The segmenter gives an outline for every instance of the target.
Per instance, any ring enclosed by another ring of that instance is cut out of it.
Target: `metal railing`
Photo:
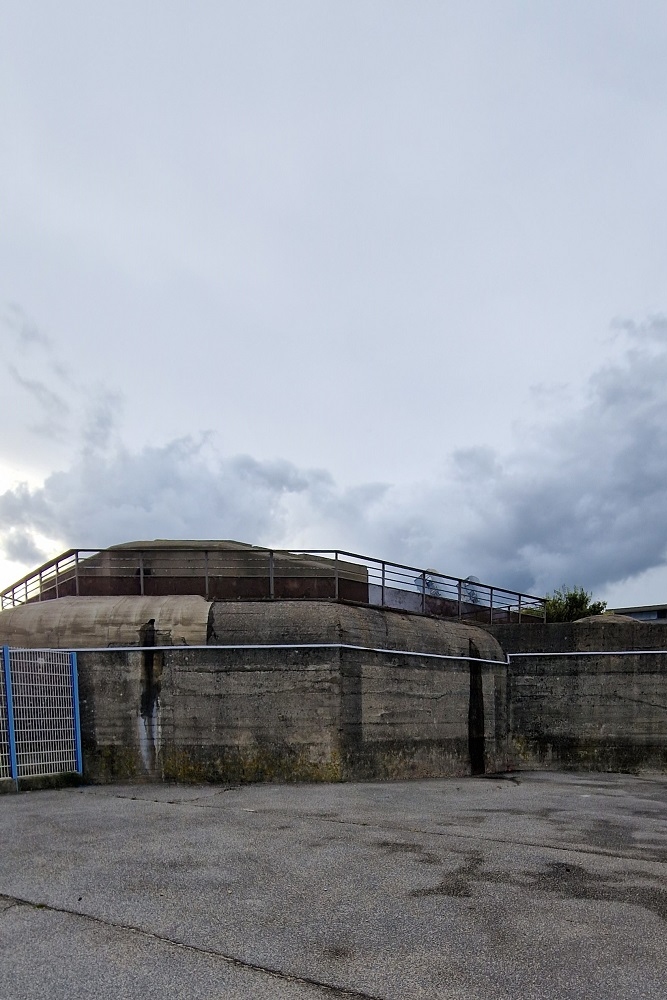
[[[273,550],[250,546],[191,547],[166,544],[134,548],[122,546],[101,550],[72,548],[0,592],[1,609],[62,597],[199,595],[209,600],[313,599],[340,600],[465,621],[496,623],[545,620],[546,605],[543,598],[425,569],[340,550]]]

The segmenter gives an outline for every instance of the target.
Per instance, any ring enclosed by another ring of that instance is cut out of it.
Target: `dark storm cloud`
[[[497,461],[489,478],[483,472],[491,464],[488,455],[483,464],[468,452],[453,455],[453,464],[464,498],[475,515],[475,525],[460,541],[470,560],[488,575],[514,586],[526,586],[538,590],[574,581],[596,588],[663,564],[667,551],[667,526],[663,516],[667,495],[667,320],[657,317],[643,324],[624,324],[628,345],[620,358],[601,367],[589,380],[586,402],[576,412],[541,429],[521,450]]]
[[[0,495],[0,534],[6,552],[29,554],[37,536],[55,539],[65,545],[102,546],[124,540],[159,537],[225,537],[257,543],[350,548],[463,576],[473,573],[485,581],[538,593],[566,582],[597,588],[664,564],[667,556],[667,341],[667,320],[657,316],[644,324],[623,324],[621,348],[588,380],[584,400],[568,414],[526,433],[506,455],[486,446],[453,451],[440,474],[410,488],[369,483],[342,489],[325,470],[303,470],[286,461],[260,461],[247,455],[221,457],[212,439],[186,437],[161,446],[133,451],[119,443],[115,423],[118,399],[99,392],[82,426],[80,454],[70,468],[51,474],[38,489],[20,485]]]

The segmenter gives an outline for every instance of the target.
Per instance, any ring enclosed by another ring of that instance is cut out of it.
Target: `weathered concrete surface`
[[[667,978],[667,781],[606,775],[586,775],[520,774],[512,780],[456,779],[385,784],[260,786],[237,788],[130,785],[5,796],[0,805],[0,978],[3,1000],[160,1000],[164,998],[309,1000],[350,997],[390,1000],[590,1000],[663,1000]]]
[[[504,667],[421,656],[430,652],[486,659],[502,659],[500,645],[482,629],[405,614],[310,601],[213,604],[209,622],[209,648],[130,651],[84,651],[78,655],[85,776],[98,781],[140,776],[194,781],[331,780],[440,776],[501,767],[505,758]],[[339,648],[338,644],[415,651],[408,657],[365,649]],[[269,648],[273,644],[330,644],[329,648]],[[261,648],[223,649],[222,647],[256,643]]]
[[[152,619],[154,630],[154,644],[160,645],[205,644],[210,604],[201,597],[194,596],[132,597],[72,597],[27,604],[0,612],[0,642],[17,648],[55,648],[74,649],[88,647],[143,645],[143,631]]]
[[[292,650],[259,649],[231,650],[208,649],[167,651],[162,658],[161,691],[156,728],[156,768],[162,777],[181,780],[240,781],[275,780],[338,780],[343,776],[341,761],[341,693],[339,653],[336,649]]]
[[[490,659],[503,657],[498,643],[486,630],[454,621],[445,621],[409,613],[369,607],[361,607],[334,602],[305,601],[221,602],[212,604],[209,619],[209,644],[260,643],[315,643],[336,642],[370,647],[432,653],[469,655],[470,640],[475,643],[480,657]]]
[[[521,627],[510,625],[494,627],[492,631],[508,652],[586,653],[582,656],[520,656],[510,660],[507,683],[508,713],[508,762],[510,766],[567,768],[630,772],[667,771],[667,656],[658,654],[603,655],[617,650],[663,650],[667,648],[667,625],[600,616],[575,622]]]
[[[565,623],[532,623],[485,626],[485,630],[496,637],[506,652],[564,652],[577,651],[588,652],[602,650],[667,649],[667,622],[642,622],[616,615],[601,615]]]

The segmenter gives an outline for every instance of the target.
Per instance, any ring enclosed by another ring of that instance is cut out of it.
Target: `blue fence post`
[[[10,651],[8,646],[2,646],[2,656],[5,686],[5,692],[7,711],[8,741],[9,746],[10,768],[11,779],[15,782],[17,792],[18,790],[18,767],[16,747],[14,715],[10,663]]]
[[[83,775],[83,767],[81,741],[78,683],[77,654],[74,652],[70,652],[70,661],[72,690],[74,725],[74,733],[76,768],[79,775]]]

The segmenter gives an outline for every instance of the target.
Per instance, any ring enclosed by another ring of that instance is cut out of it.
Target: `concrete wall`
[[[81,652],[78,657],[85,773],[92,781],[136,777],[215,781],[310,780],[456,775],[503,766],[506,721],[497,706],[504,707],[505,669],[463,660],[436,660],[417,653],[410,656],[345,648],[293,649],[224,649],[211,645],[205,649],[177,648],[165,650]],[[499,658],[503,655],[495,640],[481,630],[379,611],[308,602],[298,605],[264,604],[215,605],[209,628],[209,643],[248,643],[250,634],[259,643],[327,642],[400,649],[409,641],[423,653],[440,651],[463,656]]]
[[[667,769],[667,655],[590,655],[600,652],[667,649],[667,624],[640,622],[604,616],[568,623],[494,626],[491,630],[507,652],[583,653],[579,656],[511,657],[507,681],[508,715],[508,764],[513,767],[586,769],[636,772]]]

